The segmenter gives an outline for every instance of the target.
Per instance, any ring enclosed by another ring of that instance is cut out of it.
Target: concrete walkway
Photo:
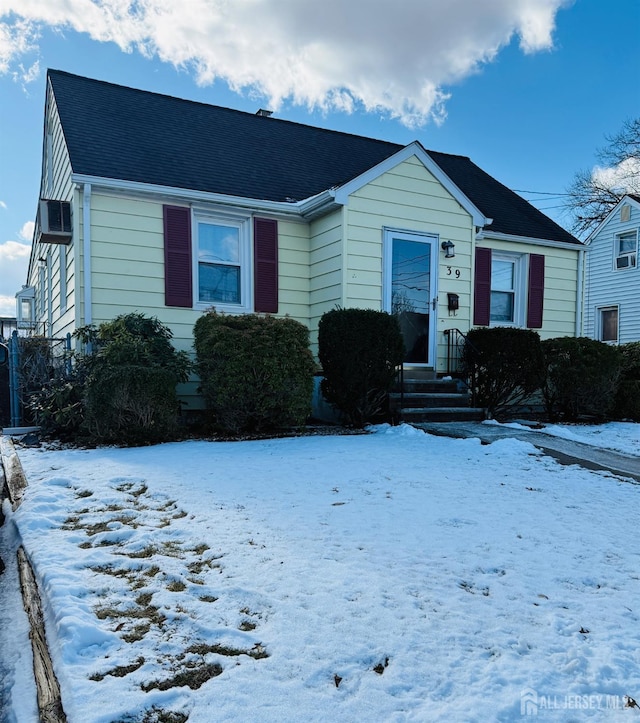
[[[478,438],[487,445],[499,439],[512,438],[531,443],[546,454],[553,457],[563,464],[576,464],[591,470],[604,471],[623,477],[630,478],[640,484],[640,458],[608,450],[550,435],[538,430],[519,429],[476,422],[451,422],[443,423],[433,422],[413,425],[431,434],[456,438]]]

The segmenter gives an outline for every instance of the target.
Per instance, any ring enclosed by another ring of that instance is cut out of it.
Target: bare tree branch
[[[578,237],[585,238],[603,221],[612,209],[627,192],[640,192],[640,118],[626,120],[619,132],[606,138],[608,145],[596,151],[596,156],[604,164],[604,168],[595,168],[591,170],[581,170],[576,173],[572,182],[566,190],[568,195],[564,205],[573,218],[571,229]]]

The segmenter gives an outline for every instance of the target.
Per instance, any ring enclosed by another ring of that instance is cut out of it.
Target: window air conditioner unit
[[[69,201],[47,200],[41,199],[39,208],[40,234],[38,241],[43,243],[60,244],[70,244],[72,236],[71,215],[71,205]]]
[[[636,266],[636,253],[630,253],[628,254],[621,255],[616,258],[616,269],[631,268]]]

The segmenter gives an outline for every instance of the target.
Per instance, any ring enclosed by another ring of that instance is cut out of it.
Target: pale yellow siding
[[[343,210],[339,209],[319,219],[312,221],[310,225],[309,260],[309,322],[313,352],[317,354],[317,331],[319,321],[323,314],[343,304]]]
[[[193,326],[203,312],[197,309],[166,307],[164,301],[164,252],[162,202],[155,200],[147,200],[94,192],[91,199],[91,233],[92,307],[93,323],[97,325],[118,315],[133,312],[157,317],[172,330],[174,347],[193,353]],[[309,326],[309,241],[307,224],[280,218],[278,222],[279,247],[279,316],[287,315]],[[179,390],[190,407],[199,407],[195,381]]]
[[[345,306],[381,309],[383,304],[384,267],[383,262],[383,238],[385,228],[433,235],[438,245],[436,370],[443,371],[446,367],[446,344],[443,331],[454,326],[465,332],[470,326],[472,283],[470,271],[473,233],[472,218],[416,157],[411,157],[352,194],[349,199],[347,219],[347,249]],[[455,258],[446,261],[439,247],[441,240],[452,240],[455,245]],[[449,314],[447,307],[447,292],[459,294],[460,307],[455,316]]]

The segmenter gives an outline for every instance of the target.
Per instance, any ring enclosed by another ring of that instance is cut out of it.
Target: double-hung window
[[[249,309],[251,302],[249,232],[248,221],[219,218],[196,217],[196,251],[195,258],[196,266],[195,283],[196,303],[223,309],[227,308],[238,310]]]
[[[517,261],[516,257],[502,257],[494,255],[491,264],[491,288],[490,311],[490,322],[496,324],[512,324],[516,322],[516,301]]]
[[[615,235],[615,253],[614,265],[616,270],[625,269],[636,267],[637,263],[637,248],[638,234],[636,230],[620,233]]]
[[[227,313],[278,313],[278,222],[274,219],[249,216],[243,213],[193,208],[186,206],[163,205],[165,305],[176,307],[206,309],[213,307]]]
[[[543,326],[544,297],[545,257],[540,254],[511,253],[478,246],[475,251],[473,324],[480,326],[511,326],[538,329]]]

